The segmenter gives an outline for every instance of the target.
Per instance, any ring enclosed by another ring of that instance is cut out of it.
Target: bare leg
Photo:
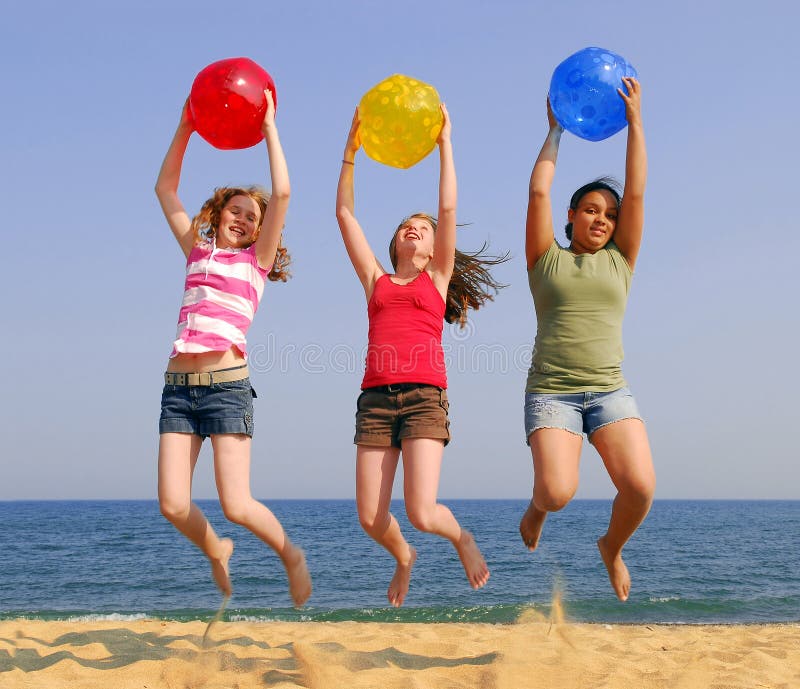
[[[543,428],[533,432],[529,438],[534,468],[534,482],[532,499],[520,522],[519,529],[523,541],[530,551],[534,551],[538,545],[547,513],[560,510],[571,500],[578,486],[580,454],[582,443],[582,436],[560,429]]]
[[[444,445],[442,440],[420,438],[402,440],[402,449],[404,468],[404,491],[407,513],[410,521],[417,529],[444,537],[452,543],[458,554],[470,584],[473,588],[478,589],[485,585],[490,575],[487,565],[471,533],[461,527],[450,510],[445,506],[437,502],[437,497],[441,466]]]
[[[221,505],[226,518],[245,527],[275,551],[281,559],[287,574],[290,594],[295,605],[302,606],[312,593],[312,586],[303,551],[291,542],[278,519],[266,506],[252,497],[250,489],[250,456],[251,440],[248,436],[240,434],[223,434],[211,436],[214,453],[215,475]]]
[[[401,606],[409,589],[411,572],[416,559],[416,551],[405,539],[395,518],[390,511],[391,494],[399,457],[399,449],[390,447],[357,446],[356,467],[356,496],[359,519],[363,529],[378,543],[386,549],[396,560],[396,568],[387,592],[388,601],[395,607]]]
[[[651,453],[644,423],[638,419],[625,419],[602,427],[592,434],[591,441],[597,449],[618,492],[613,504],[608,530],[597,542],[600,553],[608,572],[611,583],[619,599],[625,601],[628,597],[631,583],[629,573],[621,555],[624,546],[649,512],[655,489],[655,475]]]
[[[232,589],[229,574],[229,561],[233,551],[233,543],[229,538],[220,539],[215,532],[198,506],[191,501],[192,478],[202,443],[200,436],[181,433],[168,433],[160,435],[158,466],[158,493],[161,512],[177,529],[193,543],[200,548],[210,561],[213,577],[217,585],[224,595],[230,595]]]

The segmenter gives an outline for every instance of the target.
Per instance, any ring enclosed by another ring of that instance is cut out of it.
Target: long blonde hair
[[[249,246],[253,244],[260,233],[263,221],[270,198],[270,193],[261,187],[256,186],[246,187],[220,187],[215,189],[212,197],[205,202],[196,216],[192,219],[191,228],[196,237],[196,242],[208,241],[214,237],[221,217],[221,212],[232,198],[239,195],[248,197],[255,201],[259,207],[261,215],[257,226]],[[290,274],[288,270],[291,259],[281,237],[272,268],[267,276],[269,280],[286,282]]]
[[[506,262],[510,257],[509,251],[499,257],[485,253],[489,245],[485,242],[479,250],[472,253],[455,250],[455,265],[447,290],[444,320],[449,323],[458,323],[462,328],[466,325],[468,309],[477,310],[488,301],[493,301],[496,294],[506,285],[496,281],[489,271],[489,267]],[[399,232],[411,218],[419,218],[429,222],[436,233],[438,224],[437,219],[426,213],[416,213],[404,219],[396,229],[389,245],[390,258],[393,268],[397,269],[396,237]]]

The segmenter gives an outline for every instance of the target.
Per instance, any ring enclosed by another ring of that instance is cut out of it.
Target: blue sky
[[[259,498],[353,497],[353,420],[367,326],[363,294],[341,244],[333,209],[340,158],[354,107],[366,89],[392,73],[406,73],[435,85],[451,112],[459,191],[460,247],[475,249],[485,240],[514,256],[496,275],[511,285],[462,332],[446,327],[453,441],[446,451],[440,493],[444,497],[529,497],[533,472],[522,426],[522,395],[535,322],[524,266],[523,235],[529,173],[546,131],[544,102],[552,70],[566,55],[592,44],[623,54],[639,71],[650,162],[645,235],[625,321],[625,373],[647,420],[662,498],[799,498],[800,476],[794,407],[798,382],[798,222],[795,216],[798,94],[795,32],[800,13],[795,3],[767,1],[735,7],[725,2],[507,2],[239,2],[223,15],[213,2],[30,2],[6,6],[0,31],[4,83],[0,115],[0,180],[5,193],[4,364],[0,498],[154,498],[160,387],[181,297],[184,263],[152,193],[156,175],[195,74],[212,61],[243,54],[257,61],[274,77],[279,95],[278,124],[294,190],[284,238],[295,260],[289,284],[268,286],[249,336],[257,403],[252,488]],[[356,174],[356,212],[380,256],[398,219],[416,210],[436,210],[436,155],[405,171],[381,166],[360,154]],[[186,157],[181,195],[188,210],[196,210],[215,185],[268,181],[265,148],[218,152],[195,135]],[[564,134],[553,193],[555,217],[562,218],[572,190],[600,174],[623,176],[625,132],[594,144]],[[614,491],[595,452],[585,442],[579,498],[610,498]],[[207,448],[198,467],[194,493],[201,498],[215,495]]]

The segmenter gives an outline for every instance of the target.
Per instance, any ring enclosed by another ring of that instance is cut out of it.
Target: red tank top
[[[445,304],[427,272],[423,271],[417,278],[405,285],[398,285],[391,280],[389,274],[382,275],[377,281],[368,304],[369,338],[362,389],[377,386],[401,383],[421,383],[446,388],[447,382],[443,350],[441,345]]]

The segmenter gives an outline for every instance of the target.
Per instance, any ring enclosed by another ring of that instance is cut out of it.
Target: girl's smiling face
[[[422,217],[412,216],[405,221],[398,229],[395,236],[395,244],[398,254],[403,253],[410,253],[414,255],[423,254],[432,257],[433,253],[434,239],[434,229],[431,223],[427,219]]]
[[[572,224],[572,249],[577,253],[594,252],[604,247],[611,239],[616,226],[618,211],[617,203],[612,193],[604,189],[600,189],[587,192],[582,196],[575,209],[568,209],[568,219]]]
[[[255,241],[261,220],[261,211],[257,202],[248,196],[242,195],[236,195],[229,200],[220,213],[220,221],[215,233],[217,246],[221,248],[245,248]]]

